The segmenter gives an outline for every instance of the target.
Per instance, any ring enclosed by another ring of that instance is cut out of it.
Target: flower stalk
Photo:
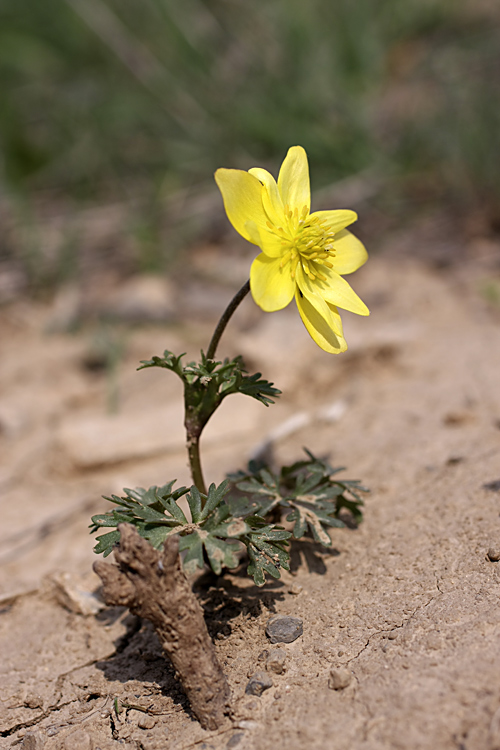
[[[237,308],[246,296],[250,290],[250,280],[248,280],[241,288],[233,298],[222,315],[211,339],[206,355],[208,359],[214,359],[218,344],[223,333],[230,319]]]
[[[206,496],[207,492],[201,464],[200,449],[200,440],[201,434],[208,420],[219,404],[215,403],[208,410],[200,407],[199,400],[193,392],[192,383],[185,380],[184,398],[185,404],[185,416],[186,442],[191,473],[193,482],[201,494]],[[206,359],[213,361],[221,338],[230,319],[250,290],[250,281],[248,280],[234,296],[223,313],[215,329],[207,350]]]

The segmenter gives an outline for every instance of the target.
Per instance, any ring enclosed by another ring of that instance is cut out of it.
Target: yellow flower
[[[342,276],[354,272],[368,259],[364,245],[345,228],[357,220],[357,214],[350,210],[333,210],[310,213],[310,188],[307,155],[301,146],[290,148],[280,170],[277,184],[271,173],[261,168],[253,168],[247,171],[220,168],[215,174],[217,184],[222,194],[227,215],[234,228],[248,241],[259,246],[262,252],[253,262],[250,275],[250,285],[253,298],[262,309],[268,312],[279,310],[289,304],[294,295],[304,325],[315,342],[327,352],[338,353],[346,350],[347,345],[343,336],[342,322],[337,307],[362,315],[369,315],[369,310]]]

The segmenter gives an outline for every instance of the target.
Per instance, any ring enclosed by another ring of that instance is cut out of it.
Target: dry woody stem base
[[[107,605],[127,606],[132,613],[152,622],[163,648],[177,672],[194,714],[205,729],[218,729],[223,723],[229,707],[230,691],[206,627],[201,606],[194,595],[183,571],[178,551],[179,538],[177,534],[167,538],[162,553],[156,550],[129,524],[119,524],[120,543],[114,554],[118,566],[99,561],[94,564],[94,570],[102,580],[104,597]]]

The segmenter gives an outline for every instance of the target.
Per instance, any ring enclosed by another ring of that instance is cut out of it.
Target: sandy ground
[[[295,460],[304,445],[347,469],[346,476],[360,479],[371,488],[361,528],[332,530],[333,549],[328,552],[310,542],[294,544],[292,572],[258,590],[241,571],[218,578],[206,574],[196,583],[210,629],[233,692],[236,718],[219,732],[203,731],[194,719],[150,628],[118,608],[92,612],[99,581],[91,571],[94,540],[88,534],[89,516],[109,507],[99,496],[135,486],[189,481],[183,447],[180,388],[173,375],[159,371],[134,372],[137,361],[169,348],[194,354],[208,340],[213,309],[186,324],[128,329],[123,333],[123,355],[115,378],[92,366],[93,332],[47,334],[53,322],[54,305],[17,302],[0,313],[0,485],[2,514],[0,572],[1,748],[72,750],[225,748],[363,750],[500,750],[500,563],[491,560],[500,555],[500,311],[489,286],[500,278],[500,246],[484,241],[471,244],[458,261],[444,267],[419,260],[419,243],[407,254],[381,253],[352,279],[373,312],[368,320],[345,315],[349,352],[334,358],[319,351],[303,330],[295,308],[271,315],[260,314],[249,299],[238,312],[221,350],[227,354],[243,353],[248,362],[285,391],[281,401],[269,410],[249,399],[231,396],[207,430],[204,442],[204,462],[208,481],[220,481],[226,472],[242,466],[254,448],[276,430],[275,460]],[[249,675],[264,664],[266,622],[274,612],[303,618],[304,635],[288,646],[285,672],[272,675],[273,686],[259,698],[244,694]],[[331,670],[347,669],[346,688],[332,689]],[[214,287],[214,309],[232,294]],[[117,404],[117,414],[108,414],[109,403]]]

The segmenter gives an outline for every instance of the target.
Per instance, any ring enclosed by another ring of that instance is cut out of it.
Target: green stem
[[[200,457],[199,444],[199,436],[195,437],[188,437],[187,444],[190,465],[193,482],[194,484],[200,492],[205,495],[207,494],[206,486],[204,480]]]
[[[237,308],[250,290],[250,281],[248,280],[232,299],[221,317],[210,342],[206,355],[208,359],[214,359],[217,347],[221,337],[230,319]]]
[[[186,413],[185,422],[187,438],[187,445],[189,461],[193,483],[202,494],[207,494],[201,463],[199,443],[202,430],[208,420],[206,415],[202,424],[198,413],[188,405],[188,390],[185,394]],[[214,332],[207,351],[207,359],[214,359],[218,344],[227,325],[234,312],[250,290],[250,283],[248,280],[244,286],[240,289],[230,302],[220,319]]]

